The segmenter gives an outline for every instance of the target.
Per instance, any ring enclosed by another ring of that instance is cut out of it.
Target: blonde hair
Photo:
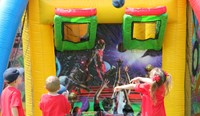
[[[153,98],[154,103],[156,103],[155,93],[157,89],[158,88],[164,84],[165,89],[165,93],[164,96],[168,94],[171,87],[172,78],[170,74],[168,74],[165,72],[160,68],[156,68],[158,67],[154,68],[153,68],[150,73],[150,77],[153,81],[153,82],[150,89],[150,93],[152,100]]]
[[[59,79],[55,76],[49,76],[46,80],[46,89],[50,92],[55,92],[60,89],[60,83]]]

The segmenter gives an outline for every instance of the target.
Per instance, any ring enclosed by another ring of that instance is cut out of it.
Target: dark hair
[[[105,113],[102,111],[96,111],[98,112],[94,115],[97,116],[105,116]]]
[[[124,116],[133,116],[131,114],[135,113],[134,112],[132,108],[129,104],[126,104],[123,109]]]
[[[104,98],[102,101],[102,105],[105,111],[109,111],[112,107],[113,102],[111,98]]]
[[[79,107],[75,107],[73,110],[73,114],[71,115],[76,116],[81,116],[81,109]]]

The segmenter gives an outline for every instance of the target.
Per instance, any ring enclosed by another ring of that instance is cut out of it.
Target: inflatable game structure
[[[198,47],[198,40],[194,42],[191,34],[191,37],[187,36],[187,33],[194,28],[192,20],[187,20],[186,12],[188,12],[187,6],[192,7],[194,15],[191,12],[191,16],[196,16],[196,22],[200,22],[200,2],[197,0],[166,0],[146,0],[145,2],[142,0],[91,0],[40,0],[0,0],[0,74],[2,75],[8,65],[10,54],[12,49],[18,26],[22,23],[23,54],[24,58],[25,78],[26,112],[26,116],[37,116],[41,115],[38,105],[42,94],[47,92],[44,87],[46,77],[50,75],[58,75],[65,74],[60,69],[57,63],[60,55],[64,53],[71,55],[70,53],[76,54],[77,51],[87,51],[96,48],[97,37],[106,39],[105,40],[105,58],[109,57],[106,54],[113,50],[112,43],[118,43],[118,48],[122,47],[124,48],[119,50],[122,55],[120,56],[124,61],[123,63],[132,64],[126,60],[129,57],[134,58],[134,51],[138,52],[148,50],[159,51],[158,61],[155,61],[151,52],[151,62],[162,68],[171,74],[173,78],[173,85],[171,91],[165,99],[165,103],[166,111],[168,116],[182,116],[190,114],[196,114],[200,113],[198,109],[198,104],[192,105],[192,100],[193,93],[190,89],[192,85],[190,77],[191,79],[192,77],[196,92],[195,97],[198,100],[199,91],[198,76],[199,72],[198,61],[199,56]],[[105,32],[100,30],[106,25],[118,25],[119,29],[122,31],[113,35],[120,37],[119,41],[114,39],[109,39],[109,36],[105,36],[111,29]],[[145,65],[151,63],[145,60],[143,60],[136,65]],[[0,92],[2,91],[3,85],[3,78],[0,78]],[[128,56],[122,58],[125,50],[129,52]],[[60,60],[61,66],[70,59],[63,61]],[[111,64],[112,60],[108,60],[107,63]],[[101,69],[96,69],[98,74]],[[110,67],[106,64],[106,70]],[[188,21],[191,27],[187,26]],[[192,47],[188,50],[188,45]],[[195,45],[197,49],[192,49]],[[192,70],[193,74],[189,74]],[[190,52],[191,56],[188,56]]]

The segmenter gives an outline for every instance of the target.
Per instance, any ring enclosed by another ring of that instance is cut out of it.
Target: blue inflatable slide
[[[17,32],[18,27],[21,21],[21,19],[26,8],[28,1],[29,0],[0,0],[0,76],[0,94],[1,94],[3,87],[4,84],[3,73],[6,69],[8,64],[10,55],[13,45],[15,38],[15,36]]]

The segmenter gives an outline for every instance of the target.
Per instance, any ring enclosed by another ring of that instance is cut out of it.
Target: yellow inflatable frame
[[[52,25],[53,23],[54,12],[55,8],[97,8],[97,13],[98,23],[122,23],[124,12],[126,7],[141,8],[147,8],[161,6],[166,6],[167,8],[168,19],[167,26],[164,37],[164,42],[162,50],[162,68],[168,72],[173,75],[173,85],[172,89],[170,93],[165,99],[165,103],[167,114],[167,116],[184,116],[185,106],[184,83],[186,55],[185,50],[186,52],[186,0],[144,0],[125,0],[124,6],[120,8],[115,8],[112,4],[112,0],[46,0],[29,0],[28,12],[28,16],[26,21],[23,36],[23,46],[25,65],[25,72],[26,102],[26,116],[41,116],[41,112],[39,109],[38,105],[42,94],[47,92],[44,86],[46,77],[50,75],[56,75],[55,54],[54,48],[53,27]]]

